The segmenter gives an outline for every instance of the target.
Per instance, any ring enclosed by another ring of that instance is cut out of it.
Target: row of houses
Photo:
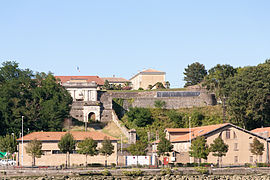
[[[165,77],[166,73],[164,72],[152,69],[148,69],[139,72],[128,80],[124,78],[120,77],[114,77],[116,76],[110,77],[89,76],[54,76],[57,77],[55,78],[60,80],[60,83],[73,82],[84,82],[89,83],[94,82],[96,83],[98,88],[101,89],[104,84],[105,81],[107,81],[112,85],[121,85],[122,87],[128,84],[132,89],[137,90],[140,88],[147,89],[149,88],[149,85],[154,86],[157,82],[161,82],[164,86],[165,84]]]
[[[168,163],[191,163],[196,162],[196,159],[189,157],[189,149],[192,140],[199,136],[204,136],[209,146],[217,137],[221,137],[223,140],[229,147],[228,151],[222,159],[222,164],[227,165],[243,165],[246,163],[254,163],[256,158],[258,162],[265,163],[269,163],[269,143],[270,141],[269,136],[270,128],[261,128],[249,131],[229,123],[213,125],[191,128],[169,128],[165,129],[166,137],[173,145],[173,152],[169,154]],[[19,144],[18,148],[17,165],[32,166],[32,157],[26,153],[25,148],[30,141],[36,139],[42,141],[42,147],[43,155],[36,160],[36,166],[58,166],[66,163],[66,155],[61,152],[58,147],[58,143],[63,135],[68,132],[33,132],[23,137],[23,151],[22,148],[22,138],[18,139]],[[114,147],[114,153],[108,157],[108,164],[126,165],[119,160],[124,158],[118,153],[117,146],[118,140],[112,137],[99,132],[71,132],[77,142],[84,140],[86,138],[91,138],[98,142],[98,148],[101,147],[101,144],[105,137],[108,137],[111,141]],[[250,151],[250,146],[254,138],[257,138],[264,146],[264,151],[262,155],[257,158]],[[76,149],[70,156],[70,163],[76,165],[84,164],[85,160],[85,156],[76,152]],[[97,163],[104,164],[106,158],[100,154],[95,156],[88,156],[87,162],[92,163]],[[217,158],[210,153],[204,162],[217,164]],[[154,142],[152,145],[152,159],[157,158],[157,146],[158,142]]]

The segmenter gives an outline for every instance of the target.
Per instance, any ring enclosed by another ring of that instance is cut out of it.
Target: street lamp
[[[22,151],[22,155],[21,156],[22,162],[21,163],[23,168],[23,120],[24,116],[22,116],[22,149],[21,147]]]

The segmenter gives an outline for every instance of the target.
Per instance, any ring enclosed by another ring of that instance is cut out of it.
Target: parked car
[[[3,166],[8,166],[6,165],[11,166],[15,166],[16,165],[16,161],[9,159],[0,159],[0,165]]]

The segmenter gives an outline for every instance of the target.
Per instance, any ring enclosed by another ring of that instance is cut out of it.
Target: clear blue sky
[[[0,61],[13,60],[18,62],[21,68],[29,68],[35,71],[52,72],[56,75],[98,75],[102,77],[114,75],[128,79],[142,69],[152,68],[167,72],[166,79],[171,82],[172,87],[180,87],[184,86],[183,75],[184,69],[187,65],[197,61],[204,64],[208,69],[219,63],[224,64],[230,64],[236,67],[239,66],[256,65],[263,62],[270,57],[270,0],[228,0],[224,1],[192,0],[183,1],[179,0],[77,0],[70,1],[65,0],[9,0],[0,2]],[[79,65],[80,73],[75,69]]]

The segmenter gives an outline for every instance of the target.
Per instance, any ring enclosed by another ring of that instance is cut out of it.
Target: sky
[[[150,68],[166,72],[166,80],[170,82],[173,88],[184,87],[184,70],[190,63],[199,62],[209,69],[218,64],[229,64],[235,67],[252,66],[263,62],[270,57],[270,0],[228,0],[224,1],[210,0],[100,0],[14,0],[5,1],[0,0],[0,62],[9,61],[15,61],[19,63],[20,68],[28,68],[34,71],[43,72],[52,72],[56,75],[97,75],[101,77],[122,77],[129,79],[140,71]]]

